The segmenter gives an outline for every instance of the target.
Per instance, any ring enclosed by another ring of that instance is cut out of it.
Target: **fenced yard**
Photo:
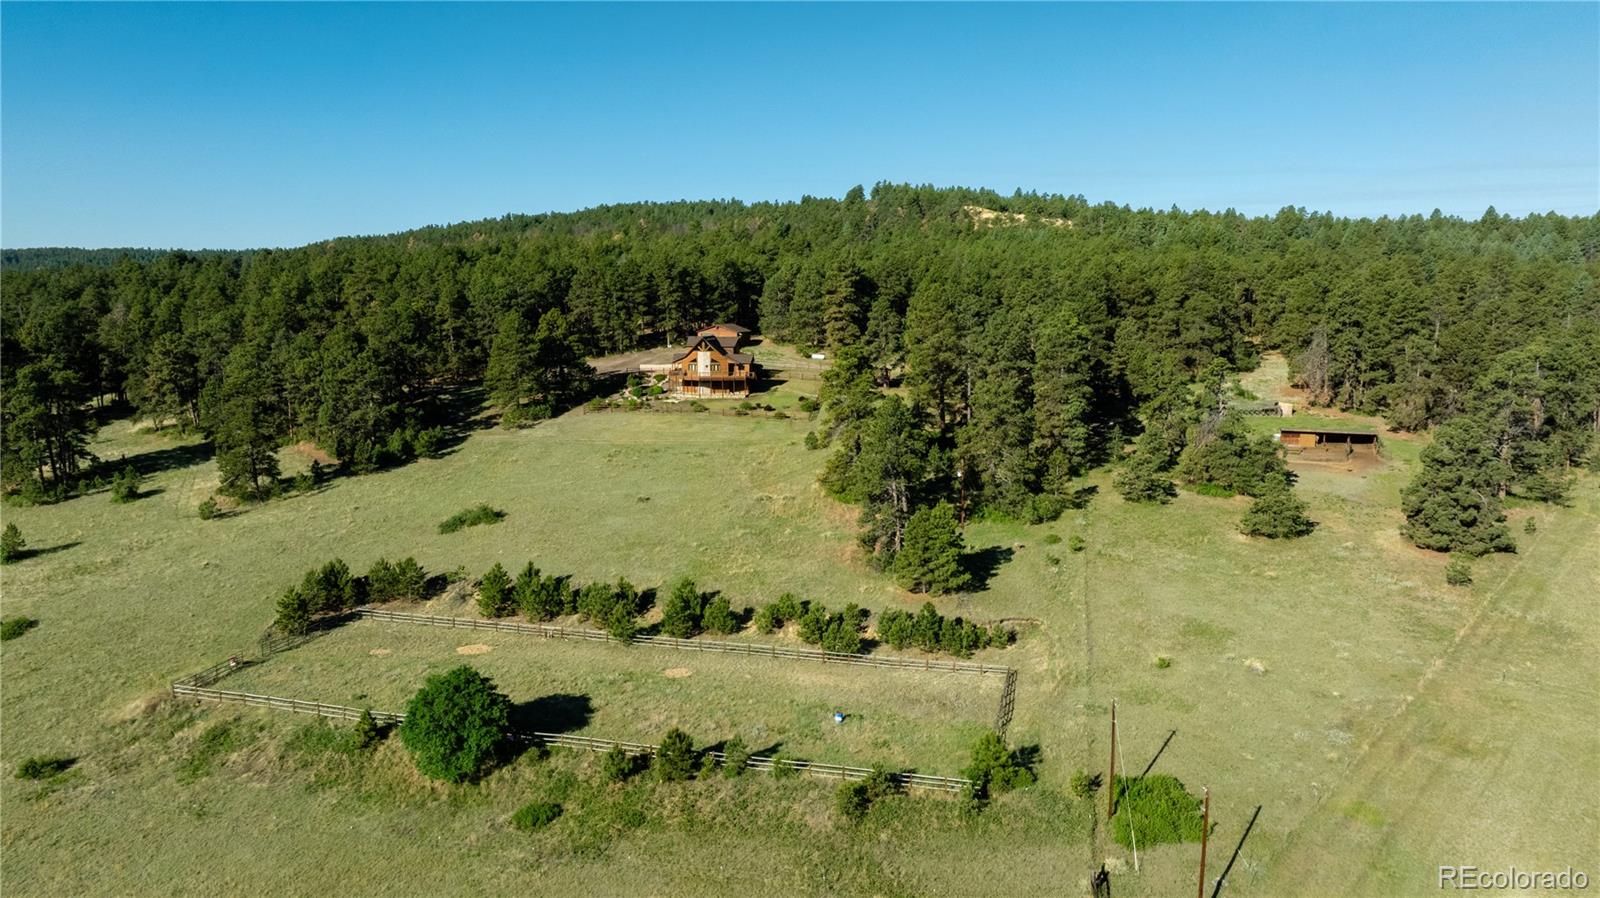
[[[770,658],[718,651],[659,650],[584,639],[537,639],[508,628],[419,626],[417,621],[359,619],[326,632],[309,644],[273,655],[266,663],[246,664],[226,679],[226,689],[265,697],[286,696],[312,703],[398,711],[428,676],[467,662],[494,680],[513,700],[515,729],[650,744],[671,727],[681,727],[704,746],[737,737],[759,755],[776,754],[832,765],[863,766],[876,763],[940,775],[957,773],[978,736],[991,725],[1007,679],[960,670],[828,663],[774,663]],[[833,722],[835,711],[846,715],[843,724]]]

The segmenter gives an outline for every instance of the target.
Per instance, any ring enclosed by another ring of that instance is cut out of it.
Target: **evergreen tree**
[[[663,632],[673,637],[686,639],[694,636],[700,631],[703,597],[693,580],[685,578],[679,580],[674,584],[664,605],[661,626]]]
[[[26,542],[20,530],[14,522],[7,522],[0,534],[0,563],[6,563],[22,559]]]
[[[498,618],[510,615],[516,607],[514,598],[512,581],[503,566],[498,561],[483,577],[480,582],[477,603],[481,616],[488,618]]]
[[[685,781],[693,777],[697,755],[691,737],[680,729],[673,727],[665,734],[657,748],[652,764],[656,777],[663,782]]]
[[[941,430],[954,419],[954,410],[964,401],[961,392],[961,376],[964,364],[956,307],[948,289],[940,285],[930,284],[918,289],[910,299],[904,325],[907,369],[906,382],[914,402],[932,411]]]
[[[1247,535],[1271,538],[1293,538],[1306,535],[1314,531],[1315,525],[1305,514],[1306,504],[1293,494],[1291,487],[1285,482],[1274,482],[1264,488],[1242,516],[1239,530]]]
[[[937,594],[958,591],[966,587],[971,579],[962,566],[962,558],[965,548],[953,508],[945,501],[935,505],[918,509],[910,518],[905,528],[904,543],[894,560],[894,572],[898,583],[906,589]]]
[[[1124,460],[1121,468],[1113,479],[1113,486],[1125,501],[1164,504],[1170,502],[1177,492],[1171,479],[1163,473],[1163,463],[1160,455],[1151,442],[1142,438],[1139,447]]]
[[[1477,419],[1462,418],[1440,427],[1434,442],[1422,451],[1420,469],[1402,493],[1402,509],[1407,520],[1401,532],[1421,548],[1444,552],[1461,552],[1473,556],[1493,551],[1511,551],[1515,548],[1501,509],[1498,491],[1505,478],[1489,427]]]

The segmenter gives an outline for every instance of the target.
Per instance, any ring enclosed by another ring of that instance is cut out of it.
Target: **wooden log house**
[[[720,397],[743,398],[749,395],[756,376],[756,366],[752,354],[733,351],[733,347],[749,331],[736,325],[717,325],[703,330],[683,354],[672,361],[668,374],[667,387],[674,394],[692,397]],[[730,343],[724,343],[722,338],[715,332],[717,328],[728,329]]]

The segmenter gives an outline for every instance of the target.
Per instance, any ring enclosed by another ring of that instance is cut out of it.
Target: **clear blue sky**
[[[1135,206],[1233,208],[1256,214],[1293,204],[1358,216],[1429,211],[1592,214],[1600,208],[1600,4],[1252,5],[29,5],[7,2],[0,11],[0,234],[3,245],[238,247],[284,245],[518,212],[574,209],[604,202],[734,197],[749,201],[831,195],[880,180],[1073,193]]]

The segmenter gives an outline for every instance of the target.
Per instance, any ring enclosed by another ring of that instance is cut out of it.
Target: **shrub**
[[[381,741],[384,735],[384,729],[375,719],[369,709],[364,709],[357,720],[354,733],[354,738],[356,746],[361,749],[369,748]]]
[[[6,563],[18,560],[23,557],[23,552],[26,542],[20,530],[14,522],[7,522],[0,534],[0,563]]]
[[[1118,791],[1117,810],[1113,818],[1113,838],[1120,845],[1131,848],[1130,821],[1136,826],[1138,842],[1141,846],[1199,840],[1202,826],[1201,802],[1186,791],[1182,783],[1170,775],[1157,774],[1134,778],[1116,776],[1112,785]]]
[[[435,457],[442,447],[445,437],[445,432],[443,427],[436,426],[420,430],[416,433],[412,443],[412,452],[416,457]]]
[[[727,598],[719,595],[706,605],[702,614],[701,625],[706,632],[722,635],[732,634],[738,631],[739,627],[738,617],[733,611],[731,604]]]
[[[1102,779],[1099,773],[1092,774],[1080,769],[1073,774],[1070,780],[1070,788],[1073,795],[1082,799],[1087,799],[1093,796],[1101,787]]]
[[[896,649],[903,649],[912,644],[914,619],[910,613],[897,609],[889,609],[880,613],[876,627],[878,639]]]
[[[610,783],[620,783],[626,781],[636,770],[636,760],[619,745],[613,745],[607,752],[602,755],[601,766],[601,774],[603,781]]]
[[[862,646],[861,634],[867,618],[868,613],[852,603],[843,610],[826,616],[818,642],[825,651],[852,654],[859,653]]]
[[[219,508],[215,498],[208,498],[198,505],[198,515],[201,520],[209,520],[215,518],[219,512]]]
[[[1196,483],[1189,487],[1191,491],[1198,495],[1217,498],[1228,498],[1237,495],[1237,491],[1226,486],[1212,483]]]
[[[982,735],[974,747],[970,764],[963,770],[962,775],[973,782],[981,798],[993,793],[1031,785],[1034,781],[1034,775],[1021,760],[1017,752],[1010,750],[1001,736],[993,730]]]
[[[806,435],[803,441],[804,448],[811,450],[816,450],[822,448],[824,442],[815,431],[809,431]]]
[[[637,632],[638,628],[635,614],[625,604],[619,603],[612,608],[606,619],[605,624],[608,634],[621,643],[629,643]]]
[[[402,741],[413,756],[419,771],[432,778],[450,782],[461,782],[478,776],[495,757],[507,728],[511,706],[508,698],[496,689],[494,682],[469,666],[462,665],[446,673],[429,677],[407,706],[406,717],[400,728]]]
[[[671,636],[688,639],[699,632],[701,623],[703,596],[692,579],[682,578],[673,585],[663,609],[661,624],[661,630]]]
[[[1025,522],[1031,524],[1040,524],[1054,521],[1060,517],[1069,506],[1069,500],[1062,496],[1049,493],[1032,496],[1025,507],[1022,516]]]
[[[773,756],[772,776],[776,779],[787,779],[799,775],[799,769],[792,764],[793,759],[781,752]]]
[[[124,503],[132,501],[139,498],[140,474],[130,465],[113,477],[111,483],[111,496],[113,502]]]
[[[1078,553],[1084,551],[1086,547],[1086,542],[1081,536],[1073,535],[1068,539],[1068,547],[1071,552]]]
[[[1167,669],[1171,667],[1172,661],[1170,657],[1166,656],[1157,656],[1154,660],[1155,667],[1159,669]]]
[[[57,756],[31,756],[23,760],[19,765],[15,773],[16,779],[35,780],[47,779],[63,773],[75,764],[76,758]]]
[[[1058,534],[1051,532],[1053,533],[1048,533],[1040,540],[1047,545],[1052,545],[1060,543],[1062,539]]]
[[[852,823],[858,823],[865,817],[871,806],[871,802],[866,785],[861,782],[848,782],[840,783],[836,796],[836,809],[841,817]]]
[[[1524,532],[1528,534],[1533,534],[1537,532],[1537,523],[1536,519],[1529,517],[1524,526]]]
[[[1458,556],[1453,558],[1446,567],[1445,573],[1446,581],[1450,586],[1466,586],[1472,584],[1472,578],[1470,561],[1464,557]]]
[[[724,761],[723,771],[725,776],[736,777],[743,775],[747,766],[748,761],[751,756],[751,751],[742,739],[736,737],[727,741],[723,747]]]
[[[566,578],[552,575],[545,577],[530,561],[518,576],[513,592],[515,604],[529,620],[541,621],[553,619],[566,612],[571,592],[567,585]]]
[[[511,816],[511,824],[520,831],[531,832],[549,824],[559,817],[563,811],[561,805],[555,803],[535,801],[521,807]]]
[[[480,584],[477,602],[480,613],[484,618],[498,618],[508,616],[514,611],[515,607],[511,581],[503,566],[497,562],[483,577]]]
[[[8,641],[19,637],[39,624],[36,619],[25,616],[11,616],[0,620],[0,641]]]
[[[817,412],[821,406],[820,401],[814,398],[809,398],[804,396],[800,396],[797,403],[798,408],[803,412],[810,414]]]
[[[316,485],[315,479],[309,471],[300,473],[293,478],[293,489],[298,492],[304,493],[312,491]]]
[[[695,412],[706,412],[710,410],[707,405],[699,400],[695,400],[690,403],[690,408]]]
[[[693,777],[697,757],[692,738],[682,730],[674,727],[665,734],[654,756],[653,765],[656,777],[663,782],[685,781]]]
[[[461,511],[442,522],[438,526],[438,533],[443,534],[454,533],[468,527],[498,523],[506,514],[485,504],[481,504],[475,507]]]

